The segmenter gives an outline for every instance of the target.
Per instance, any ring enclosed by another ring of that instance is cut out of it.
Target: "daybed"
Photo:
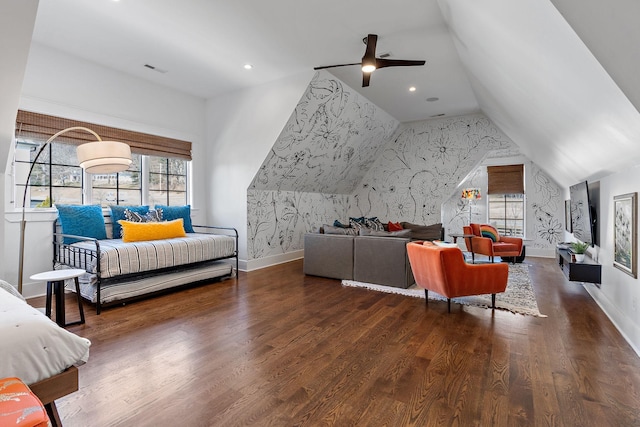
[[[234,266],[224,259],[235,258],[235,272],[238,267],[238,232],[233,228],[191,225],[189,209],[180,219],[184,225],[183,237],[164,238],[152,240],[126,241],[122,239],[103,238],[119,232],[106,232],[98,236],[87,233],[68,232],[63,214],[68,207],[58,206],[61,225],[54,221],[54,240],[53,244],[54,268],[82,268],[88,273],[80,278],[81,295],[96,305],[98,315],[103,306],[111,303],[122,302],[171,288],[233,276]],[[119,227],[118,211],[114,210],[105,216],[106,229]],[[85,207],[75,209],[98,210],[102,219],[102,212],[99,206]],[[171,207],[165,207],[165,212],[171,212]]]
[[[406,244],[415,239],[428,240],[442,239],[444,234],[442,224],[423,226],[407,223],[397,224],[402,230],[388,232],[388,224],[385,230],[373,230],[362,226],[354,233],[353,227],[340,227],[325,225],[321,228],[319,233],[307,233],[304,237],[304,274],[370,283],[402,288],[408,288],[415,282],[406,251]]]
[[[55,404],[56,399],[78,390],[78,371],[76,367],[85,363],[89,356],[90,341],[80,337],[58,326],[41,312],[30,306],[10,284],[0,281],[0,335],[2,339],[0,343],[0,378],[17,377],[27,384],[44,405],[54,426],[61,425]]]

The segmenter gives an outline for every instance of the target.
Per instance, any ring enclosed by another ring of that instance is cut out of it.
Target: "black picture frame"
[[[572,227],[571,208],[571,204],[570,200],[565,200],[565,230],[570,233],[572,233]]]

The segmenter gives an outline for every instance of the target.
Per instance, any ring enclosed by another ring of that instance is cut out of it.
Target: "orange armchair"
[[[492,308],[495,308],[495,294],[506,290],[508,276],[508,265],[500,263],[494,264],[466,264],[461,250],[456,247],[444,247],[435,245],[430,242],[409,242],[407,246],[407,252],[416,282],[418,286],[425,289],[425,298],[428,305],[428,291],[430,290],[446,297],[448,301],[448,309],[450,313],[450,299],[457,297],[484,294],[492,294]]]
[[[469,235],[473,234],[472,238],[465,238],[465,243],[468,251],[472,253],[472,259],[474,259],[474,254],[482,254],[490,257],[492,263],[495,256],[506,257],[516,257],[521,255],[524,241],[520,238],[507,236],[497,235],[499,240],[494,242],[491,238],[482,236],[481,229],[484,225],[471,223],[469,226],[463,226],[463,233]]]

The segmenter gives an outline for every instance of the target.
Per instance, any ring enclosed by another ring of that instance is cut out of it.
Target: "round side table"
[[[46,309],[45,314],[51,319],[52,292],[55,293],[56,303],[56,309],[55,320],[57,324],[63,327],[79,324],[84,324],[85,320],[81,294],[80,293],[78,277],[86,273],[84,269],[63,269],[61,270],[54,270],[40,273],[30,276],[31,280],[47,282],[46,299]],[[66,323],[65,318],[65,310],[64,283],[66,279],[74,279],[80,316],[80,320],[76,322]]]

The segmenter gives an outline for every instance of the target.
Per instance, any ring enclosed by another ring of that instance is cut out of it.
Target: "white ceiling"
[[[622,40],[628,35],[625,46],[638,46],[636,26],[628,0],[615,0],[615,19],[604,19],[594,26],[595,16],[581,13],[581,3],[557,0],[327,0],[313,2],[297,0],[119,0],[40,0],[33,41],[205,99],[311,70],[314,66],[359,62],[366,48],[361,39],[371,32],[379,35],[377,54],[390,53],[390,58],[427,60],[425,67],[387,68],[375,71],[369,88],[361,88],[361,74],[357,66],[331,69],[336,76],[401,122],[426,119],[441,114],[452,116],[483,110],[525,153],[564,187],[585,179],[595,179],[640,162],[640,114],[620,88],[640,94],[640,85],[614,52],[622,53],[619,46],[606,40]],[[614,81],[582,40],[597,42],[596,52],[618,80]],[[579,38],[551,1],[562,3],[562,12],[580,28]],[[144,68],[145,63],[168,71],[163,74]],[[252,71],[243,70],[245,62],[255,65]],[[639,54],[631,51],[625,55],[638,59]],[[417,86],[417,92],[409,93],[408,86]],[[432,96],[440,99],[434,103],[425,101]],[[617,39],[600,34],[620,34]]]
[[[436,114],[459,115],[480,110],[439,9],[436,0],[326,0],[319,2],[292,0],[182,0],[41,0],[37,16],[34,41],[130,74],[204,98],[211,98],[221,94],[311,70],[316,66],[360,62],[366,46],[361,40],[369,33],[379,34],[377,53],[388,53],[395,59],[424,59],[428,63],[422,67],[384,68],[373,73],[369,88],[361,88],[361,74],[358,65],[330,70],[333,74],[400,121],[420,120]],[[163,74],[144,68],[145,63],[168,71]],[[245,62],[255,66],[250,72],[243,69]],[[440,101],[426,102],[428,97],[438,97]],[[408,92],[409,86],[416,86],[416,92]]]

